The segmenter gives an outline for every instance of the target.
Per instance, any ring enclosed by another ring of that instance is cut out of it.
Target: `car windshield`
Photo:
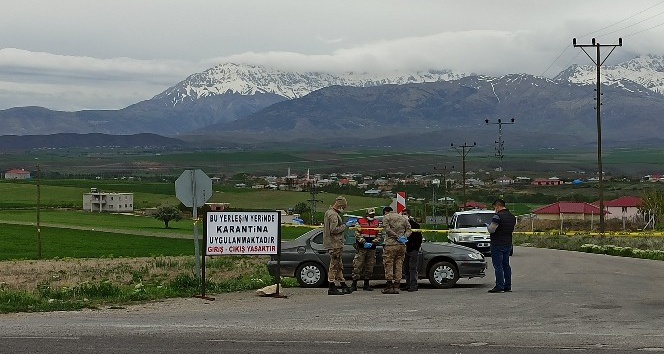
[[[491,223],[491,220],[494,214],[490,213],[479,213],[475,214],[462,214],[458,215],[457,224],[457,228],[480,227],[485,227],[487,223]]]

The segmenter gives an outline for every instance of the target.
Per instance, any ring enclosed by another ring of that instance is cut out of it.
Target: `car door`
[[[324,247],[323,242],[323,231],[321,228],[318,233],[314,234],[309,240],[309,245],[312,251],[315,255],[321,264],[325,267],[326,271],[329,271],[329,266],[330,258],[326,248]]]
[[[350,277],[352,274],[353,264],[353,260],[357,252],[354,246],[356,240],[354,231],[347,231],[345,240],[343,260],[344,262],[344,274]],[[373,279],[384,279],[383,250],[383,242],[376,246],[376,254],[375,252],[376,260],[375,265],[373,271]]]

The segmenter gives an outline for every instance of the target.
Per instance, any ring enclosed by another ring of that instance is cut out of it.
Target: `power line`
[[[616,33],[628,28],[630,28],[637,25],[647,21],[658,16],[661,16],[663,13],[664,15],[664,11],[661,12],[654,15],[632,24],[613,31],[606,33],[602,34],[602,36],[606,36],[607,35]]]
[[[643,13],[664,3],[664,1],[660,1],[660,2],[645,9],[637,12],[625,18],[610,25],[606,26],[594,31],[576,37],[583,37],[591,35],[612,27],[626,21],[635,17],[642,13]],[[601,34],[603,35],[601,36],[606,35],[610,33],[604,33],[606,34]]]

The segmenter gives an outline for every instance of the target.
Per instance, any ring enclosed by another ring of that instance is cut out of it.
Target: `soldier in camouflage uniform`
[[[385,235],[385,241],[383,257],[385,272],[385,277],[387,282],[386,287],[382,292],[385,294],[399,294],[399,286],[402,276],[403,261],[405,256],[407,239],[411,232],[411,228],[407,219],[401,215],[394,212],[390,206],[383,209],[384,215],[382,222]]]
[[[351,288],[353,291],[357,291],[357,283],[362,276],[364,280],[363,290],[370,291],[374,289],[370,286],[369,282],[372,277],[376,259],[376,246],[381,242],[379,226],[379,222],[375,217],[375,209],[371,208],[366,211],[366,216],[358,220],[359,229],[356,230],[356,240],[355,247],[357,251],[353,261],[352,283]]]
[[[343,274],[343,268],[342,255],[344,243],[344,234],[348,227],[342,220],[342,216],[344,211],[347,206],[347,200],[342,196],[335,198],[335,203],[327,210],[324,216],[324,228],[323,245],[327,250],[330,257],[330,262],[329,266],[328,279],[329,284],[328,295],[338,295],[349,294],[352,292],[345,282]],[[341,292],[337,287],[335,282],[340,282]]]

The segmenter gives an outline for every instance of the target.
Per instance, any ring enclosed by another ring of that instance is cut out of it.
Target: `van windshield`
[[[482,227],[486,227],[485,223],[491,223],[491,220],[494,214],[490,213],[480,213],[476,214],[462,214],[458,215],[457,222],[457,228]]]

